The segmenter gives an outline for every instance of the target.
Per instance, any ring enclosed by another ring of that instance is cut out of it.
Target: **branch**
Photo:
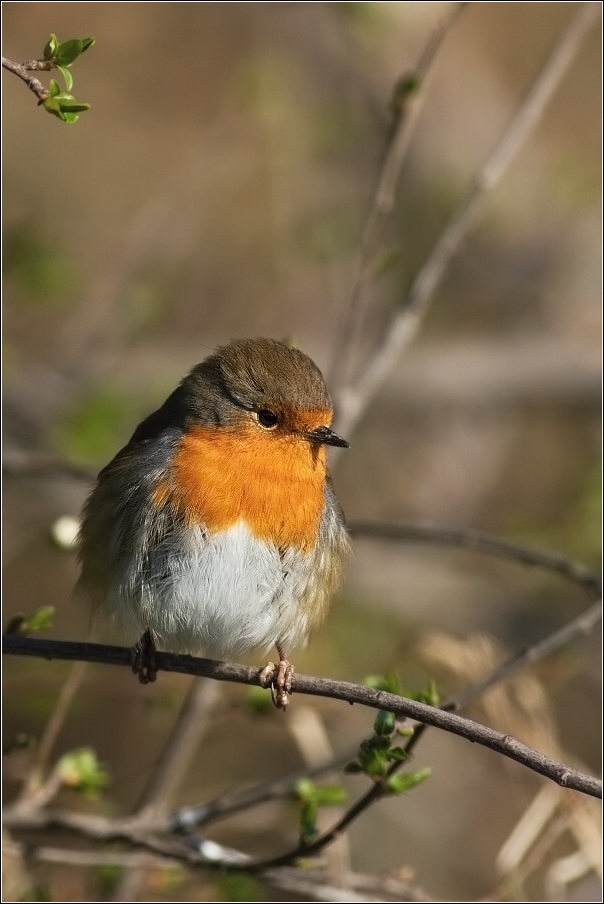
[[[297,674],[293,680],[293,692],[342,700],[392,712],[450,732],[498,752],[565,787],[580,791],[596,797],[602,797],[601,781],[555,761],[522,744],[513,738],[460,716],[402,697],[360,685]],[[3,635],[3,652],[18,655],[28,655],[49,659],[77,659],[115,665],[131,666],[131,651],[126,648],[105,645],[43,640],[12,635]],[[201,676],[238,683],[260,686],[260,669],[231,663],[168,653],[157,653],[157,669]]]
[[[86,663],[76,661],[62,687],[57,701],[40,740],[32,766],[24,784],[20,799],[22,803],[33,797],[39,791],[47,764],[52,750],[66,718],[73,699],[81,684],[86,670]]]
[[[473,528],[463,529],[427,524],[384,523],[376,522],[354,521],[346,525],[353,537],[363,536],[391,540],[405,540],[455,546],[487,554],[556,572],[570,580],[580,584],[600,595],[602,586],[601,577],[582,564],[557,553],[536,549],[512,542]]]
[[[51,63],[46,61],[29,61],[20,64],[12,61],[6,58],[2,57],[2,67],[11,72],[24,81],[31,91],[35,94],[38,99],[38,104],[42,104],[50,95],[49,90],[35,77],[28,74],[29,70],[42,71],[50,71],[52,67]]]
[[[171,831],[175,832],[188,831],[194,827],[198,827],[268,801],[282,798],[292,794],[299,780],[303,778],[315,778],[343,768],[355,756],[355,750],[335,758],[328,763],[313,769],[304,769],[280,779],[252,787],[245,790],[222,796],[199,806],[181,808],[157,826],[153,826],[153,830]]]
[[[210,716],[220,695],[219,687],[214,683],[196,677],[189,688],[176,720],[136,808],[136,818],[140,829],[149,831],[147,826],[165,811],[168,803],[187,773],[197,749],[201,737],[208,725]],[[111,900],[119,901],[134,900],[142,884],[145,871],[143,867],[125,871],[118,883]]]
[[[588,634],[602,618],[602,599],[562,627],[534,644],[526,646],[512,656],[498,667],[486,678],[469,688],[461,692],[442,706],[448,710],[456,710],[466,705],[496,684],[500,683],[522,668],[539,660],[561,648],[573,640]]]
[[[374,257],[377,243],[381,240],[384,226],[395,205],[396,192],[403,165],[425,97],[425,88],[443,42],[466,3],[462,2],[452,4],[430,36],[427,44],[414,71],[401,77],[394,90],[393,102],[395,119],[389,136],[370,211],[362,236],[351,287],[340,329],[335,341],[332,365],[332,381],[335,388],[346,375],[346,366],[352,357],[353,347],[361,327],[367,303],[367,286],[375,272]]]
[[[98,470],[72,464],[60,458],[43,453],[12,448],[3,451],[2,472],[7,476],[23,476],[32,477],[53,475],[71,477],[78,480],[95,481]]]
[[[602,604],[600,600],[572,621],[534,644],[520,650],[499,666],[481,681],[467,688],[444,703],[441,708],[448,711],[456,711],[468,704],[494,685],[502,682],[526,666],[543,658],[581,636],[588,634],[602,618]],[[184,808],[171,816],[168,825],[162,828],[174,831],[187,830],[265,801],[285,796],[291,792],[299,779],[305,776],[314,777],[343,765],[354,757],[350,754],[315,770],[296,773],[288,777],[214,800],[193,808]],[[405,747],[406,752],[410,753],[417,743],[426,726],[420,724]]]
[[[501,180],[513,159],[540,119],[553,94],[576,55],[583,40],[599,15],[601,5],[587,1],[581,8],[564,32],[485,164],[476,175],[470,188],[410,288],[399,313],[395,315],[381,344],[373,353],[359,376],[337,395],[337,416],[333,429],[348,437],[370,401],[397,361],[403,349],[413,340],[427,311],[434,292],[440,284],[449,265],[475,221],[486,196]]]
[[[347,890],[326,884],[321,872],[284,868],[279,870],[271,870],[262,875],[263,880],[276,887],[298,894],[309,894],[316,900],[374,902],[381,899],[351,895],[350,888],[359,888],[371,891],[380,891],[397,896],[396,900],[422,902],[431,900],[422,889],[408,883],[390,879],[352,873],[346,875]],[[4,839],[2,847],[3,855],[17,855],[27,860],[86,868],[97,866],[110,865],[128,869],[163,869],[181,865],[178,857],[140,852],[74,850],[43,845],[33,845]]]

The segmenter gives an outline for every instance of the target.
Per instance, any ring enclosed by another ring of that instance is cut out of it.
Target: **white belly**
[[[257,648],[268,652],[279,640],[286,652],[305,643],[310,629],[307,602],[317,594],[317,557],[297,550],[282,552],[274,545],[255,538],[242,521],[228,530],[209,536],[199,527],[190,528],[173,538],[161,541],[149,555],[144,580],[138,568],[118,584],[123,589],[106,601],[121,632],[133,644],[148,627],[152,631],[160,649],[217,656],[243,652]]]

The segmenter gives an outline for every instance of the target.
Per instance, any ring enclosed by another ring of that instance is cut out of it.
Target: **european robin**
[[[339,584],[348,543],[342,511],[335,496],[326,463],[326,445],[348,447],[348,443],[331,430],[332,403],[321,372],[308,356],[284,343],[266,338],[233,341],[192,369],[161,407],[139,424],[129,442],[101,472],[84,508],[79,547],[81,574],[77,587],[91,600],[94,612],[103,612],[133,649],[133,668],[143,683],[155,680],[155,648],[177,652],[220,656],[276,647],[280,666],[269,663],[260,676],[265,686],[271,685],[276,706],[285,709],[293,671],[287,654],[305,642],[324,617],[330,597]]]

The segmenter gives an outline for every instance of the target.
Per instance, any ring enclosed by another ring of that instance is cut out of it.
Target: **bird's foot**
[[[272,699],[275,706],[279,709],[285,710],[288,705],[288,696],[292,691],[292,678],[294,674],[294,668],[290,662],[281,654],[278,667],[274,662],[268,662],[266,666],[261,672],[259,678],[261,686],[271,688]]]
[[[132,648],[132,672],[138,675],[140,683],[145,684],[150,683],[155,681],[157,676],[156,657],[155,658],[156,649],[153,638],[149,630],[147,630]]]

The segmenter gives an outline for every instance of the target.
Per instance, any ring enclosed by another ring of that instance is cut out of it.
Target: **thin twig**
[[[167,809],[168,803],[186,775],[196,752],[201,737],[208,725],[208,721],[220,695],[220,688],[214,683],[197,677],[191,684],[173,727],[136,808],[138,826],[143,830]],[[144,879],[145,868],[137,868],[126,872],[119,881],[113,895],[113,900],[118,901],[134,900]]]
[[[77,480],[92,481],[96,479],[98,470],[72,464],[60,458],[43,453],[13,448],[3,450],[2,470],[4,475],[15,477],[31,477],[62,476],[73,478]]]
[[[396,191],[405,159],[425,97],[425,88],[442,44],[458,16],[467,3],[462,2],[452,4],[431,34],[418,63],[413,72],[403,76],[408,90],[399,83],[397,87],[402,96],[398,101],[396,88],[394,100],[399,108],[394,110],[395,119],[390,132],[369,215],[363,233],[352,279],[352,285],[344,311],[342,323],[335,342],[331,373],[331,381],[336,389],[347,375],[346,366],[352,357],[354,345],[364,318],[367,302],[367,287],[375,271],[374,260],[375,250],[382,238],[384,226],[395,205]]]
[[[460,716],[403,697],[360,685],[298,674],[293,677],[293,692],[332,698],[392,712],[447,731],[489,748],[566,787],[598,797],[602,794],[601,782],[595,778],[568,767],[522,744],[513,738]],[[3,635],[3,653],[28,655],[49,659],[78,659],[108,664],[131,666],[131,651],[127,648],[94,644],[42,640],[14,635]],[[260,669],[231,663],[168,653],[157,653],[157,669],[189,674],[238,683],[260,686]]]
[[[47,71],[52,68],[51,64],[46,64],[45,61],[29,61],[20,64],[3,57],[2,58],[2,67],[11,72],[24,81],[29,88],[36,96],[39,104],[43,103],[49,96],[49,90],[35,77],[27,73],[32,70],[38,71],[42,70]]]
[[[45,845],[33,845],[11,841],[3,842],[2,849],[4,854],[17,854],[25,858],[43,862],[83,867],[110,865],[126,868],[163,868],[180,865],[177,859],[157,854],[138,852],[108,851],[104,852],[76,850],[57,848]]]
[[[409,289],[401,309],[394,317],[379,347],[374,351],[358,376],[337,395],[335,431],[348,436],[387,375],[392,370],[402,351],[414,338],[425,315],[434,292],[474,222],[487,195],[500,181],[515,156],[540,119],[550,99],[576,55],[586,35],[599,16],[600,4],[589,2],[583,4],[562,35],[486,162],[474,178],[469,190]]]
[[[86,662],[75,662],[61,689],[52,713],[46,725],[38,746],[32,766],[25,782],[20,800],[20,804],[24,802],[39,790],[45,768],[64,722],[74,697],[82,682],[86,669]]]
[[[483,680],[467,690],[461,692],[445,704],[446,709],[456,710],[464,706],[481,695],[496,684],[501,683],[521,668],[534,663],[578,638],[589,634],[602,618],[602,599],[562,627],[534,644],[524,647],[503,663]]]
[[[568,579],[583,585],[597,594],[601,594],[602,581],[600,576],[582,564],[560,554],[529,547],[503,539],[474,528],[463,529],[431,524],[391,523],[353,521],[346,526],[354,538],[360,536],[398,541],[402,540],[455,546],[511,560],[526,565],[538,567],[556,572]]]
[[[286,797],[292,794],[298,781],[303,778],[314,778],[327,775],[340,769],[354,757],[354,750],[345,755],[333,758],[330,762],[312,769],[304,769],[280,779],[255,786],[245,790],[222,796],[206,803],[196,806],[182,808],[169,816],[167,822],[159,827],[162,831],[186,831],[269,801]]]
[[[220,696],[220,689],[216,684],[197,678],[192,684],[181,707],[175,724],[137,806],[136,813],[141,821],[152,820],[162,813],[185,777],[194,757],[202,735],[208,726],[208,721]]]

